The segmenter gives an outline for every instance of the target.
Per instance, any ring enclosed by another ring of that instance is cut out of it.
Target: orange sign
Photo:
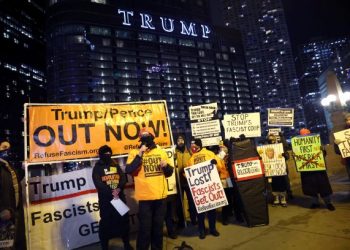
[[[168,147],[172,145],[171,134],[171,129],[168,121],[167,110],[165,101],[157,101],[153,102],[131,103],[97,104],[80,104],[34,105],[28,107],[29,119],[29,154],[27,158],[29,162],[35,163],[55,161],[63,161],[98,157],[98,148],[107,144],[113,149],[113,155],[126,155],[130,150],[138,147],[140,143],[138,138],[139,132],[142,127],[150,128],[154,132],[155,138],[155,142],[162,147]]]

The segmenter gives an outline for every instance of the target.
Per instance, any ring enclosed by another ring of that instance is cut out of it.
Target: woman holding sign
[[[204,148],[202,148],[202,142],[200,139],[196,139],[191,141],[191,147],[192,155],[187,165],[190,167],[196,164],[207,161],[211,161],[212,164],[217,164],[217,165],[221,164],[221,162],[214,153]],[[206,214],[208,215],[209,227],[210,234],[211,234],[216,237],[220,235],[218,231],[216,229],[216,209],[213,209],[206,212],[198,213],[197,214],[198,222],[199,238],[203,240],[206,236],[205,231],[205,222],[204,224]],[[219,170],[223,166],[219,165],[221,166],[217,166]],[[197,201],[200,202],[202,201]]]

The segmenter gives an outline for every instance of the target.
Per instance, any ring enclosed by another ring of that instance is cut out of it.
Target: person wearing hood
[[[7,249],[26,249],[25,240],[24,218],[21,186],[20,182],[24,175],[18,171],[10,164],[8,160],[9,152],[11,146],[9,142],[1,140],[0,147],[0,229],[7,231],[8,238],[1,240],[5,240],[9,243],[7,246],[1,245]]]
[[[188,168],[196,164],[207,161],[212,161],[212,164],[216,165],[218,170],[223,167],[221,164],[222,163],[213,152],[206,149],[202,147],[202,143],[201,139],[195,139],[191,141],[191,149],[192,155],[188,162]],[[216,237],[220,235],[216,228],[216,209],[213,209],[206,212],[201,213],[197,213],[199,236],[200,239],[204,239],[206,237],[205,230],[205,220],[206,214],[208,215],[209,229],[210,234]]]
[[[131,150],[128,156],[125,172],[134,176],[135,188],[135,197],[139,203],[138,217],[139,221],[139,227],[136,246],[137,250],[147,250],[151,245],[151,249],[156,250],[161,250],[163,245],[163,224],[165,217],[166,208],[167,188],[166,177],[170,177],[173,172],[173,166],[166,152],[154,142],[155,136],[148,128],[142,128],[139,134],[140,141],[141,143],[139,149]]]
[[[321,171],[313,171],[303,172],[305,171],[300,172],[301,178],[302,190],[305,195],[312,197],[310,209],[315,209],[320,207],[319,196],[322,198],[328,210],[333,211],[336,209],[331,202],[331,194],[333,193],[328,177],[326,170]],[[300,130],[300,136],[306,136],[311,133],[309,129],[304,128]],[[321,149],[325,157],[326,153],[323,147]]]
[[[96,163],[93,169],[92,176],[93,181],[98,193],[98,200],[100,211],[99,236],[102,250],[108,250],[108,243],[110,238],[117,237],[121,237],[124,244],[124,248],[129,250],[133,249],[129,242],[129,215],[127,212],[125,215],[121,216],[111,203],[111,199],[120,199],[126,204],[126,199],[123,191],[127,180],[125,175],[116,161],[111,158],[112,154],[112,150],[109,146],[105,145],[99,148],[99,159]]]

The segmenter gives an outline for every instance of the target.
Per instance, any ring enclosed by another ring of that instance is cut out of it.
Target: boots
[[[286,192],[284,192],[280,194],[280,203],[282,207],[287,207],[287,205]]]
[[[280,204],[279,197],[279,195],[275,194],[277,195],[273,194],[274,196],[274,200],[272,204],[273,208],[274,207]]]

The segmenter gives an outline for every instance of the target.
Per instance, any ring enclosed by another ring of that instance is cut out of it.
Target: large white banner
[[[206,161],[186,168],[184,169],[188,184],[198,213],[202,213],[220,207],[228,205],[224,190],[219,176],[216,166],[210,163],[210,161]]]
[[[233,137],[234,138],[239,138],[240,135],[243,134],[248,138],[253,137],[260,137],[261,135],[260,116],[260,112],[254,113],[231,114],[224,115],[224,119],[222,121],[225,132],[225,138],[229,139],[229,138]]]
[[[272,126],[281,127],[281,126],[288,127],[293,127],[294,123],[294,109],[292,108],[268,108],[268,126]]]
[[[258,145],[257,150],[262,159],[264,165],[265,173],[265,177],[278,176],[280,176],[287,175],[285,159],[283,156],[284,151],[283,150],[283,146],[282,142],[277,144],[271,144],[259,146]]]
[[[350,129],[347,129],[342,131],[334,133],[335,140],[341,141],[338,145],[340,151],[343,158],[345,158],[350,157]]]
[[[92,179],[92,169],[88,168],[82,170],[51,176],[34,177],[29,179],[29,185],[30,193],[29,198],[30,202],[28,224],[30,249],[72,249],[99,241],[98,236],[99,208],[97,194]]]
[[[203,147],[214,145],[218,145],[222,139],[221,134],[220,122],[217,118],[217,103],[209,103],[211,104],[206,104],[195,106],[189,106],[189,114],[191,122],[191,129],[193,138],[198,138],[202,140]]]

